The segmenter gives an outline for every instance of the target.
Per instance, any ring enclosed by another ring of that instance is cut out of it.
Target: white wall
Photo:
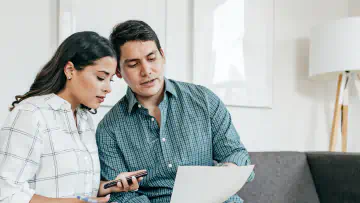
[[[349,8],[349,16],[359,16],[360,14],[360,1],[358,0],[348,0]]]
[[[349,151],[354,151],[359,152],[360,150],[360,142],[359,129],[360,107],[360,96],[355,97],[354,93],[350,100],[349,111],[349,138],[348,143],[349,147]],[[348,4],[349,10],[349,16],[360,16],[360,1],[358,0],[349,0],[349,6]]]
[[[327,150],[331,126],[333,103],[335,96],[335,82],[325,83],[314,81],[310,81],[307,77],[308,62],[309,32],[312,26],[350,15],[360,14],[360,6],[357,0],[275,0],[275,35],[273,73],[273,109],[266,109],[235,107],[229,107],[235,125],[244,143],[250,151],[291,150]],[[21,1],[25,5],[20,8],[16,7],[19,3],[9,0],[5,7],[0,8],[0,20],[2,27],[6,32],[2,34],[1,42],[0,53],[2,57],[1,66],[4,76],[0,88],[3,98],[0,102],[0,119],[2,123],[7,113],[6,108],[15,94],[23,93],[28,87],[34,74],[55,50],[56,42],[56,11],[56,5],[51,1],[44,0],[40,1]],[[180,66],[167,68],[177,70],[169,72],[169,77],[188,82],[192,82],[192,38],[190,33],[192,29],[192,6],[193,0],[185,0],[181,1],[168,1],[168,12],[177,12],[179,17],[167,18],[171,22],[177,22],[167,29],[167,45],[164,50],[168,58]],[[359,101],[352,97],[350,108],[349,145],[349,151],[360,151],[356,135],[355,120],[359,118],[356,112],[360,112]],[[109,108],[101,108],[95,119],[99,121]],[[19,25],[28,26],[25,30]],[[18,70],[16,75],[13,70]],[[19,46],[24,43],[27,46]]]
[[[8,114],[8,108],[16,95],[22,94],[29,90],[31,84],[37,72],[40,68],[52,54],[56,47],[57,41],[56,10],[57,8],[56,1],[42,0],[33,1],[16,0],[10,1],[2,2],[0,8],[0,23],[1,27],[0,48],[0,68],[2,75],[0,82],[0,92],[1,96],[0,105],[0,122],[3,123]]]

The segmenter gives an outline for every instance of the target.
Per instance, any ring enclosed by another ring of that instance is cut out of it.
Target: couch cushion
[[[332,203],[356,203],[360,202],[360,153],[350,153],[328,152],[315,152],[311,153],[307,153],[308,161],[317,190],[318,195],[321,202]]]
[[[252,163],[255,164],[255,179],[251,182],[246,184],[238,193],[241,198],[244,199],[245,203],[265,203],[269,202],[278,203],[293,203],[297,202],[308,203],[318,203],[319,201],[309,168],[305,153],[297,152],[252,152],[250,155]]]

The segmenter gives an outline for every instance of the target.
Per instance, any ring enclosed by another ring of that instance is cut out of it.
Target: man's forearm
[[[227,166],[238,166],[234,163],[230,162],[225,162],[224,165]]]
[[[229,167],[235,166],[239,166],[237,164],[230,162],[225,162],[223,163],[219,163],[218,166],[231,166]],[[251,182],[254,178],[255,177],[255,173],[253,170],[249,177],[247,181],[247,182]]]
[[[230,162],[221,162],[217,164],[215,165],[217,166],[239,166],[237,164]]]

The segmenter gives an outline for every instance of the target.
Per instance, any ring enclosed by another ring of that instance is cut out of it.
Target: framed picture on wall
[[[272,67],[274,36],[274,0],[196,0],[194,3],[194,22],[193,26],[194,32],[193,46],[194,44],[193,71],[194,83],[206,86],[216,93],[227,106],[236,106],[272,108]]]

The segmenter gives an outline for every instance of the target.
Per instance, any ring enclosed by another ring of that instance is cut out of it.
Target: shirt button
[[[168,164],[168,167],[171,168],[172,168],[172,164]]]
[[[138,104],[138,108],[141,108],[141,106],[142,105]]]
[[[154,121],[156,119],[152,118],[151,117],[151,121]]]
[[[162,142],[165,142],[166,140],[166,138],[162,138]]]

